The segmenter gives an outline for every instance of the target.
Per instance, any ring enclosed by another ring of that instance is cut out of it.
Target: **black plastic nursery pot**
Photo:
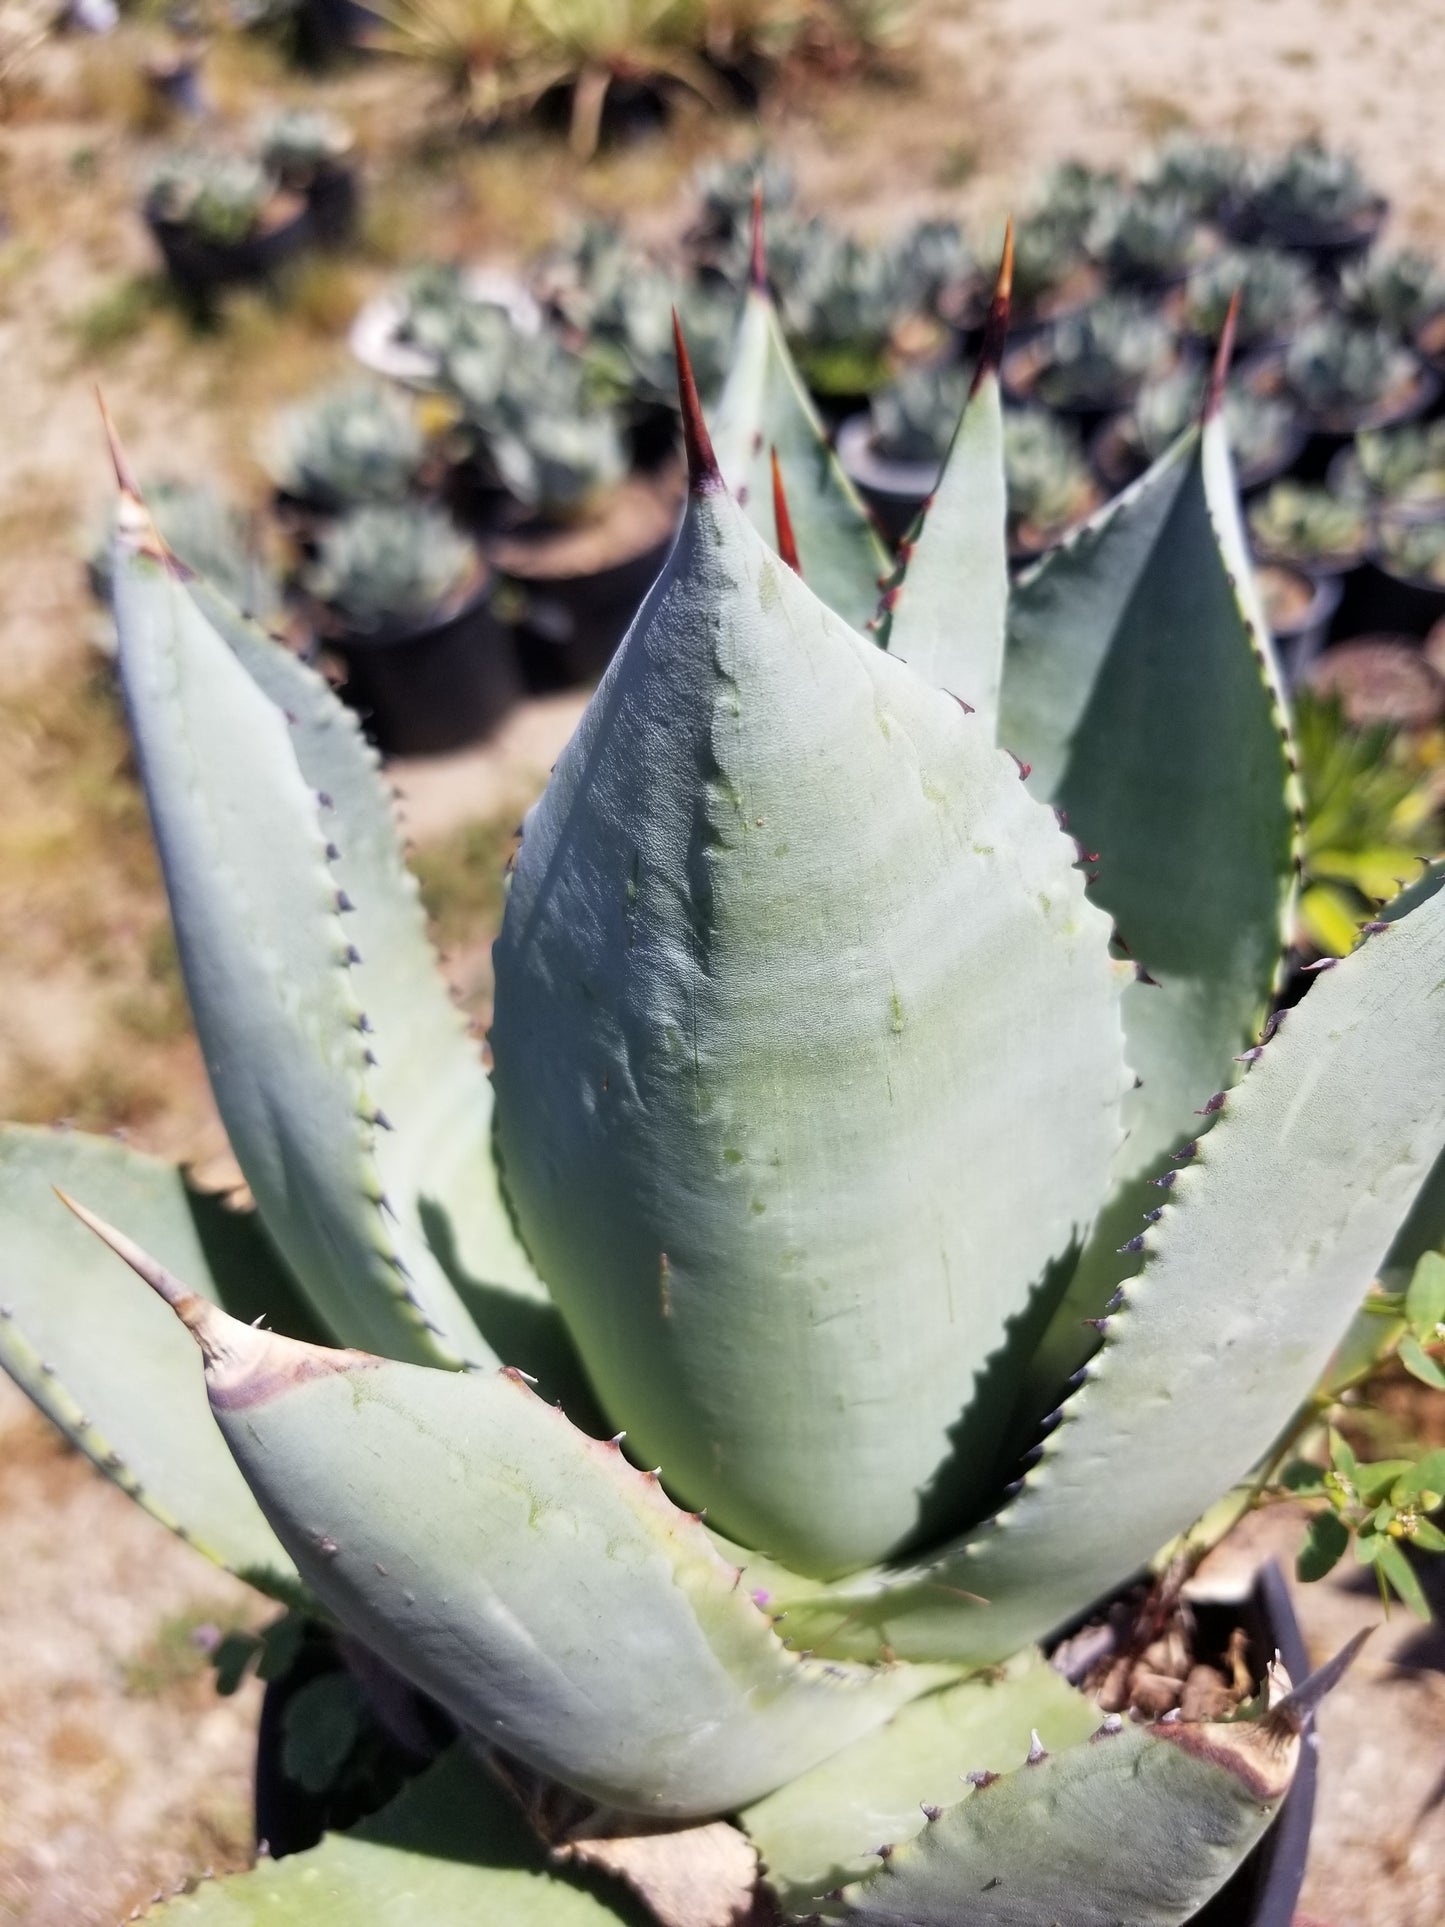
[[[1390,204],[1385,197],[1376,195],[1354,215],[1341,221],[1266,220],[1247,198],[1226,201],[1220,215],[1231,238],[1246,244],[1263,244],[1310,256],[1320,270],[1334,274],[1367,252],[1374,244],[1387,221]]]
[[[326,645],[345,665],[342,696],[361,716],[376,747],[385,755],[426,755],[458,749],[480,740],[502,720],[521,695],[521,680],[512,638],[493,612],[489,581],[453,613],[409,630],[364,635],[353,632],[327,636]]]
[[[1442,377],[1421,361],[1415,368],[1411,381],[1369,407],[1350,411],[1311,412],[1298,405],[1309,436],[1292,472],[1302,480],[1315,481],[1324,479],[1332,462],[1360,431],[1392,428],[1423,419],[1435,406],[1442,392]],[[1261,397],[1294,400],[1285,377],[1285,350],[1274,348],[1255,352],[1240,365],[1239,378]]]
[[[664,567],[674,539],[669,538],[636,555],[588,574],[522,576],[512,571],[508,585],[515,599],[513,619],[517,650],[526,687],[535,694],[595,683],[605,670],[652,585]]]
[[[1422,640],[1445,613],[1445,584],[1398,575],[1378,556],[1353,573],[1347,584],[1337,633],[1389,632]]]
[[[1090,466],[1109,495],[1117,494],[1146,470],[1152,460],[1140,443],[1131,415],[1127,411],[1104,419],[1090,437],[1087,454]],[[1294,471],[1309,438],[1308,431],[1297,422],[1281,437],[1275,448],[1249,465],[1235,468],[1240,494],[1251,495]]]
[[[1327,575],[1315,576],[1295,565],[1267,561],[1258,567],[1261,590],[1265,591],[1276,655],[1287,684],[1296,688],[1325,647],[1333,619],[1342,599],[1342,583],[1339,577]],[[1271,596],[1271,578],[1276,592]]]
[[[162,256],[166,272],[179,297],[198,312],[209,309],[217,293],[228,286],[271,281],[311,245],[313,237],[310,212],[303,197],[279,196],[260,226],[250,235],[233,243],[219,243],[198,234],[184,223],[150,213],[146,217]]]
[[[276,1859],[315,1846],[324,1830],[348,1827],[391,1797],[403,1780],[421,1771],[456,1735],[448,1716],[354,1642],[324,1632],[311,1627],[291,1668],[267,1684],[258,1734],[255,1779],[255,1835]],[[1317,1771],[1314,1731],[1304,1736],[1295,1780],[1271,1829],[1227,1885],[1194,1919],[1190,1927],[1290,1927],[1304,1876],[1315,1804]],[[1193,1606],[1198,1651],[1223,1655],[1235,1628],[1244,1629],[1252,1671],[1260,1678],[1276,1652],[1295,1683],[1309,1672],[1308,1658],[1282,1573],[1274,1564],[1262,1567],[1243,1600]],[[356,1739],[332,1786],[308,1791],[287,1772],[287,1736],[299,1695],[318,1679],[345,1679],[348,1674],[360,1712]]]
[[[329,250],[340,249],[350,244],[356,235],[360,200],[359,179],[354,167],[338,161],[324,161],[313,170],[301,190],[305,197],[312,239],[318,247]]]
[[[941,463],[898,461],[879,454],[873,444],[871,415],[862,411],[846,419],[836,431],[835,448],[843,468],[860,493],[888,540],[897,545],[916,521],[937,481]]]

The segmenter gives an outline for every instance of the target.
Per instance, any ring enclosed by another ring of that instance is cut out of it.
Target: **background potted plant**
[[[1314,576],[1344,576],[1361,565],[1370,548],[1369,518],[1359,504],[1320,486],[1280,480],[1247,507],[1247,523],[1253,551],[1265,561],[1287,564]]]
[[[933,490],[966,395],[970,371],[956,364],[907,370],[873,397],[866,412],[845,419],[835,435],[838,457],[886,533],[895,543],[904,537]]]
[[[1160,374],[1176,359],[1177,351],[1165,322],[1152,306],[1134,294],[1111,294],[1051,325],[1048,330],[1008,351],[1002,375],[1011,400],[1040,403],[1090,422],[1128,405],[1146,380]]]
[[[1198,364],[1185,364],[1142,385],[1131,409],[1102,423],[1090,442],[1090,457],[1107,488],[1116,493],[1168,448],[1196,416],[1204,398],[1205,372]],[[1242,490],[1253,491],[1293,466],[1305,444],[1306,432],[1288,401],[1260,396],[1235,379],[1226,384],[1222,415]]]
[[[182,299],[198,311],[208,310],[218,290],[233,283],[272,279],[305,249],[309,239],[305,199],[281,189],[273,175],[259,160],[244,154],[194,148],[172,151],[153,167],[144,195],[145,218],[160,248],[168,276]]]
[[[321,531],[315,560],[303,573],[303,584],[317,609],[317,637],[344,663],[346,700],[362,714],[379,749],[391,755],[426,754],[462,746],[492,729],[515,701],[519,687],[511,639],[491,611],[489,574],[480,553],[440,509],[421,502],[361,505],[348,511]]]
[[[1073,423],[1032,407],[1006,410],[1003,420],[1003,449],[1006,480],[1008,545],[1011,558],[1018,562],[1032,559],[1058,543],[1066,533],[1100,506],[1104,497],[1086,458],[1082,438]]]
[[[1275,248],[1235,246],[1224,248],[1192,271],[1176,308],[1183,331],[1199,346],[1217,341],[1236,291],[1239,295],[1236,338],[1242,351],[1267,346],[1292,334],[1318,311],[1321,297],[1307,266],[1296,256]]]
[[[269,463],[276,484],[278,511],[303,538],[314,537],[317,522],[340,511],[367,504],[399,502],[417,490],[430,455],[413,400],[406,393],[368,379],[341,379],[283,413],[273,435]]]
[[[354,238],[360,201],[356,172],[347,159],[354,139],[345,123],[322,109],[298,107],[281,109],[264,117],[258,125],[254,144],[257,155],[285,189],[305,197],[312,238],[322,247],[335,248],[346,245]]]
[[[1380,231],[1388,211],[1388,201],[1370,186],[1351,156],[1312,140],[1295,143],[1276,159],[1257,164],[1230,208],[1230,224],[1240,240],[1262,239],[1274,245],[1306,252],[1329,269],[1368,249]]]

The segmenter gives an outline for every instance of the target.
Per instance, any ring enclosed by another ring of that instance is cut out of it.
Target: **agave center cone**
[[[1104,1195],[1123,1071],[1107,921],[1086,903],[1073,849],[966,708],[854,633],[768,550],[718,483],[695,490],[676,549],[527,824],[496,956],[495,1074],[500,1162],[522,1234],[571,1328],[605,1407],[648,1463],[722,1529],[805,1570],[832,1575],[881,1556],[985,1497],[1030,1295]]]

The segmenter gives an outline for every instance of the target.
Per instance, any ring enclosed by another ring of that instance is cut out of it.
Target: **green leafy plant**
[[[1353,568],[1368,547],[1370,536],[1368,520],[1361,506],[1323,487],[1284,480],[1275,483],[1266,494],[1250,505],[1247,518],[1250,537],[1256,553],[1267,559],[1313,567],[1332,565]]]
[[[231,246],[250,237],[276,190],[275,178],[262,162],[245,155],[197,149],[179,150],[162,158],[151,171],[145,195],[146,211],[152,219],[183,225],[198,237],[219,246]]]
[[[1303,848],[1304,886],[1298,908],[1303,939],[1318,955],[1345,956],[1354,947],[1361,922],[1372,916],[1417,873],[1420,859],[1438,849],[1442,834],[1439,773],[1426,762],[1418,745],[1388,724],[1352,726],[1337,695],[1319,695],[1306,686],[1295,694],[1295,732],[1304,797]]]
[[[1273,248],[1226,248],[1190,273],[1184,305],[1185,324],[1191,333],[1217,340],[1236,291],[1240,298],[1237,325],[1238,339],[1243,346],[1284,337],[1315,312],[1319,299],[1306,265],[1294,256]]]
[[[1262,1033],[1292,909],[1295,815],[1286,716],[1259,619],[1218,415],[1191,429],[1141,483],[1010,587],[998,360],[1005,291],[939,485],[865,632],[848,620],[878,549],[814,422],[765,289],[752,287],[712,444],[683,365],[690,503],[671,558],[525,825],[496,950],[491,1082],[437,979],[372,757],[325,685],[171,561],[128,487],[117,556],[120,669],[204,1056],[255,1213],[195,1198],[179,1171],[108,1140],[12,1129],[0,1141],[5,1366],[81,1447],[196,1545],[280,1596],[303,1600],[447,1710],[467,1740],[364,1828],[221,1888],[217,1900],[301,1920],[323,1890],[334,1918],[614,1920],[631,1906],[550,1861],[486,1766],[498,1758],[540,1817],[581,1796],[547,1842],[571,1853],[610,1823],[615,1864],[641,1851],[698,1873],[705,1843],[742,1865],[727,1905],[773,1904],[785,1918],[1029,1927],[1067,1917],[1084,1882],[1097,1920],[1187,1921],[1260,1836],[1288,1789],[1309,1714],[1349,1654],[1291,1692],[1278,1679],[1230,1720],[1112,1718],[1039,1658],[1038,1643],[1117,1593],[1298,1424],[1380,1259],[1413,1263],[1408,1213],[1445,1146],[1444,902],[1434,878]],[[154,1288],[123,1290],[113,1252]]]
[[[1283,1491],[1300,1500],[1320,1499],[1298,1559],[1298,1577],[1308,1582],[1327,1575],[1353,1543],[1357,1562],[1373,1570],[1386,1608],[1393,1592],[1423,1621],[1432,1617],[1419,1578],[1406,1555],[1407,1545],[1431,1552],[1445,1551],[1445,1534],[1431,1516],[1445,1504],[1445,1450],[1414,1461],[1405,1458],[1363,1463],[1337,1430],[1329,1435],[1329,1465],[1323,1471],[1307,1460],[1296,1461],[1283,1469]],[[1431,1333],[1438,1351],[1440,1315],[1426,1323],[1429,1309],[1445,1312],[1445,1259],[1431,1252],[1421,1260],[1405,1302],[1430,1300],[1427,1309],[1414,1312],[1415,1323]],[[1426,1382],[1445,1389],[1445,1374],[1411,1331],[1409,1341],[1426,1369]],[[1373,1308],[1389,1314],[1388,1301]]]
[[[1392,397],[1408,393],[1417,371],[1413,357],[1386,331],[1354,322],[1341,315],[1329,315],[1309,324],[1290,342],[1284,361],[1284,380],[1303,408],[1319,420],[1352,420],[1370,413]]]
[[[276,437],[273,471],[278,486],[302,500],[327,509],[400,501],[415,487],[425,459],[427,446],[412,402],[394,389],[368,381],[346,381],[327,388],[282,416]]]
[[[425,503],[373,503],[353,508],[322,531],[317,557],[304,576],[307,589],[350,633],[387,633],[417,627],[445,612],[481,577],[476,550],[442,511]]]

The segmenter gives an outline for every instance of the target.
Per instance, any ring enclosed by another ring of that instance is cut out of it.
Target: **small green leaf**
[[[1308,1461],[1295,1459],[1284,1467],[1279,1477],[1279,1485],[1301,1497],[1312,1496],[1322,1496],[1325,1490],[1324,1473],[1320,1467]]]
[[[1419,1519],[1407,1534],[1412,1543],[1420,1549],[1436,1553],[1445,1552],[1445,1533],[1427,1519]]]
[[[1445,1390],[1445,1368],[1424,1350],[1419,1341],[1413,1334],[1406,1334],[1399,1344],[1398,1356],[1404,1368],[1423,1383],[1437,1390]]]
[[[1445,1257],[1437,1251],[1424,1253],[1416,1266],[1405,1296],[1405,1316],[1417,1338],[1426,1343],[1440,1335],[1439,1329],[1445,1322]]]
[[[1354,1483],[1362,1504],[1376,1505],[1389,1494],[1396,1481],[1413,1469],[1413,1460],[1397,1459],[1359,1465],[1355,1472]]]
[[[223,1697],[231,1696],[238,1690],[262,1650],[261,1641],[253,1633],[231,1632],[224,1636],[211,1654],[211,1662],[215,1675],[216,1691]]]
[[[1431,1617],[1430,1607],[1419,1580],[1405,1553],[1394,1538],[1382,1536],[1379,1541],[1379,1551],[1375,1558],[1378,1568],[1413,1614],[1422,1621],[1428,1622]]]
[[[1400,1488],[1404,1499],[1417,1502],[1421,1494],[1445,1495],[1445,1448],[1425,1454],[1402,1478]],[[1438,1496],[1424,1509],[1433,1510],[1445,1500]]]
[[[335,1670],[313,1678],[300,1687],[287,1702],[284,1715],[281,1760],[286,1777],[309,1793],[318,1794],[331,1787],[362,1731],[364,1702],[359,1682],[347,1671]]]
[[[1353,1483],[1358,1475],[1358,1465],[1354,1452],[1342,1435],[1332,1427],[1329,1433],[1329,1446],[1331,1462],[1335,1470]]]
[[[1309,1523],[1302,1545],[1296,1559],[1296,1575],[1303,1582],[1309,1583],[1321,1579],[1334,1567],[1349,1545],[1350,1535],[1347,1525],[1334,1511],[1317,1514]]]

